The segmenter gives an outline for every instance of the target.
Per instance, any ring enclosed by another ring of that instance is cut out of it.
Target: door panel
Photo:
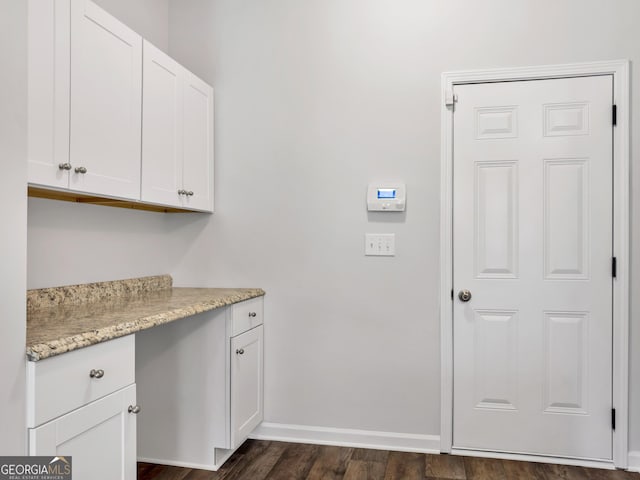
[[[469,302],[454,300],[454,448],[498,451],[608,460],[612,455],[611,405],[612,305],[611,259],[612,255],[612,76],[589,77],[455,86],[457,98],[454,119],[454,290],[469,289],[473,294]]]
[[[190,208],[212,211],[213,206],[213,91],[211,87],[192,74],[187,73],[184,95],[184,166],[183,183],[184,187],[190,194],[182,198],[184,205]]]
[[[71,0],[71,128],[70,159],[74,168],[71,172],[70,188],[74,190],[139,200],[140,190],[141,111],[142,73],[142,38],[123,24],[88,0]],[[75,173],[75,167],[86,167],[86,173]]]
[[[148,42],[144,41],[143,113],[142,158],[142,175],[141,200],[179,207],[181,203],[178,191],[182,189],[182,173],[183,153],[182,138],[183,96],[185,69],[167,55]]]
[[[73,478],[101,480],[136,480],[136,415],[128,413],[128,405],[135,405],[136,399],[135,385],[131,385],[102,399],[98,400],[50,422],[29,431],[29,454],[43,456],[72,456]]]
[[[255,328],[237,336],[231,338],[231,438],[232,448],[239,446],[263,419],[262,375],[263,369],[263,325]]]
[[[28,0],[28,72],[28,179],[29,183],[63,188],[67,188],[69,183],[69,171],[59,168],[59,165],[69,162],[69,98],[70,80],[69,76],[70,64],[70,9],[68,1],[56,0],[45,2],[38,0]]]

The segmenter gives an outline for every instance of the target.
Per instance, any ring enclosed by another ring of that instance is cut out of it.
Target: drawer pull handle
[[[256,312],[249,312],[249,317],[253,318],[257,316]]]
[[[243,355],[244,353],[244,349],[240,348],[242,349],[237,349],[236,352],[236,354]]]
[[[140,406],[136,405],[134,406],[130,405],[128,408],[128,411],[129,413],[138,414],[141,410]]]
[[[93,378],[98,378],[98,379],[103,377],[105,372],[101,369],[92,369],[89,374],[90,377]]]

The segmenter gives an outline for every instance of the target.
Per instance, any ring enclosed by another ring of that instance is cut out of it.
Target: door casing
[[[617,275],[613,282],[613,353],[612,392],[613,406],[616,410],[616,428],[613,433],[613,467],[628,468],[628,424],[629,312],[630,185],[629,166],[629,60],[599,62],[450,72],[443,72],[441,82],[441,196],[440,289],[441,365],[441,417],[440,450],[444,453],[452,453],[453,429],[453,305],[452,297],[453,277],[453,112],[455,107],[454,86],[464,84],[606,75],[613,75],[613,102],[617,107],[617,121],[613,131],[613,254],[617,259]],[[557,463],[594,464],[577,460],[554,458]],[[505,454],[495,454],[505,458],[515,458],[516,456]],[[487,453],[475,452],[486,457]],[[606,467],[606,461],[600,467]]]

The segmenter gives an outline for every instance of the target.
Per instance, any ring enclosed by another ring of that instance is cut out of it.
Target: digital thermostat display
[[[378,183],[372,183],[368,185],[367,194],[367,211],[404,212],[406,203],[406,184],[397,182],[382,182]]]
[[[377,198],[380,199],[395,199],[396,197],[397,191],[396,189],[388,188],[380,188],[378,189],[377,190]]]

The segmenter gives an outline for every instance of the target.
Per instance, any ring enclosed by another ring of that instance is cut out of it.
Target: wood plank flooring
[[[138,480],[340,480],[521,480],[640,480],[640,474],[627,472],[547,464],[446,455],[433,455],[290,443],[247,440],[218,472],[138,463]]]

